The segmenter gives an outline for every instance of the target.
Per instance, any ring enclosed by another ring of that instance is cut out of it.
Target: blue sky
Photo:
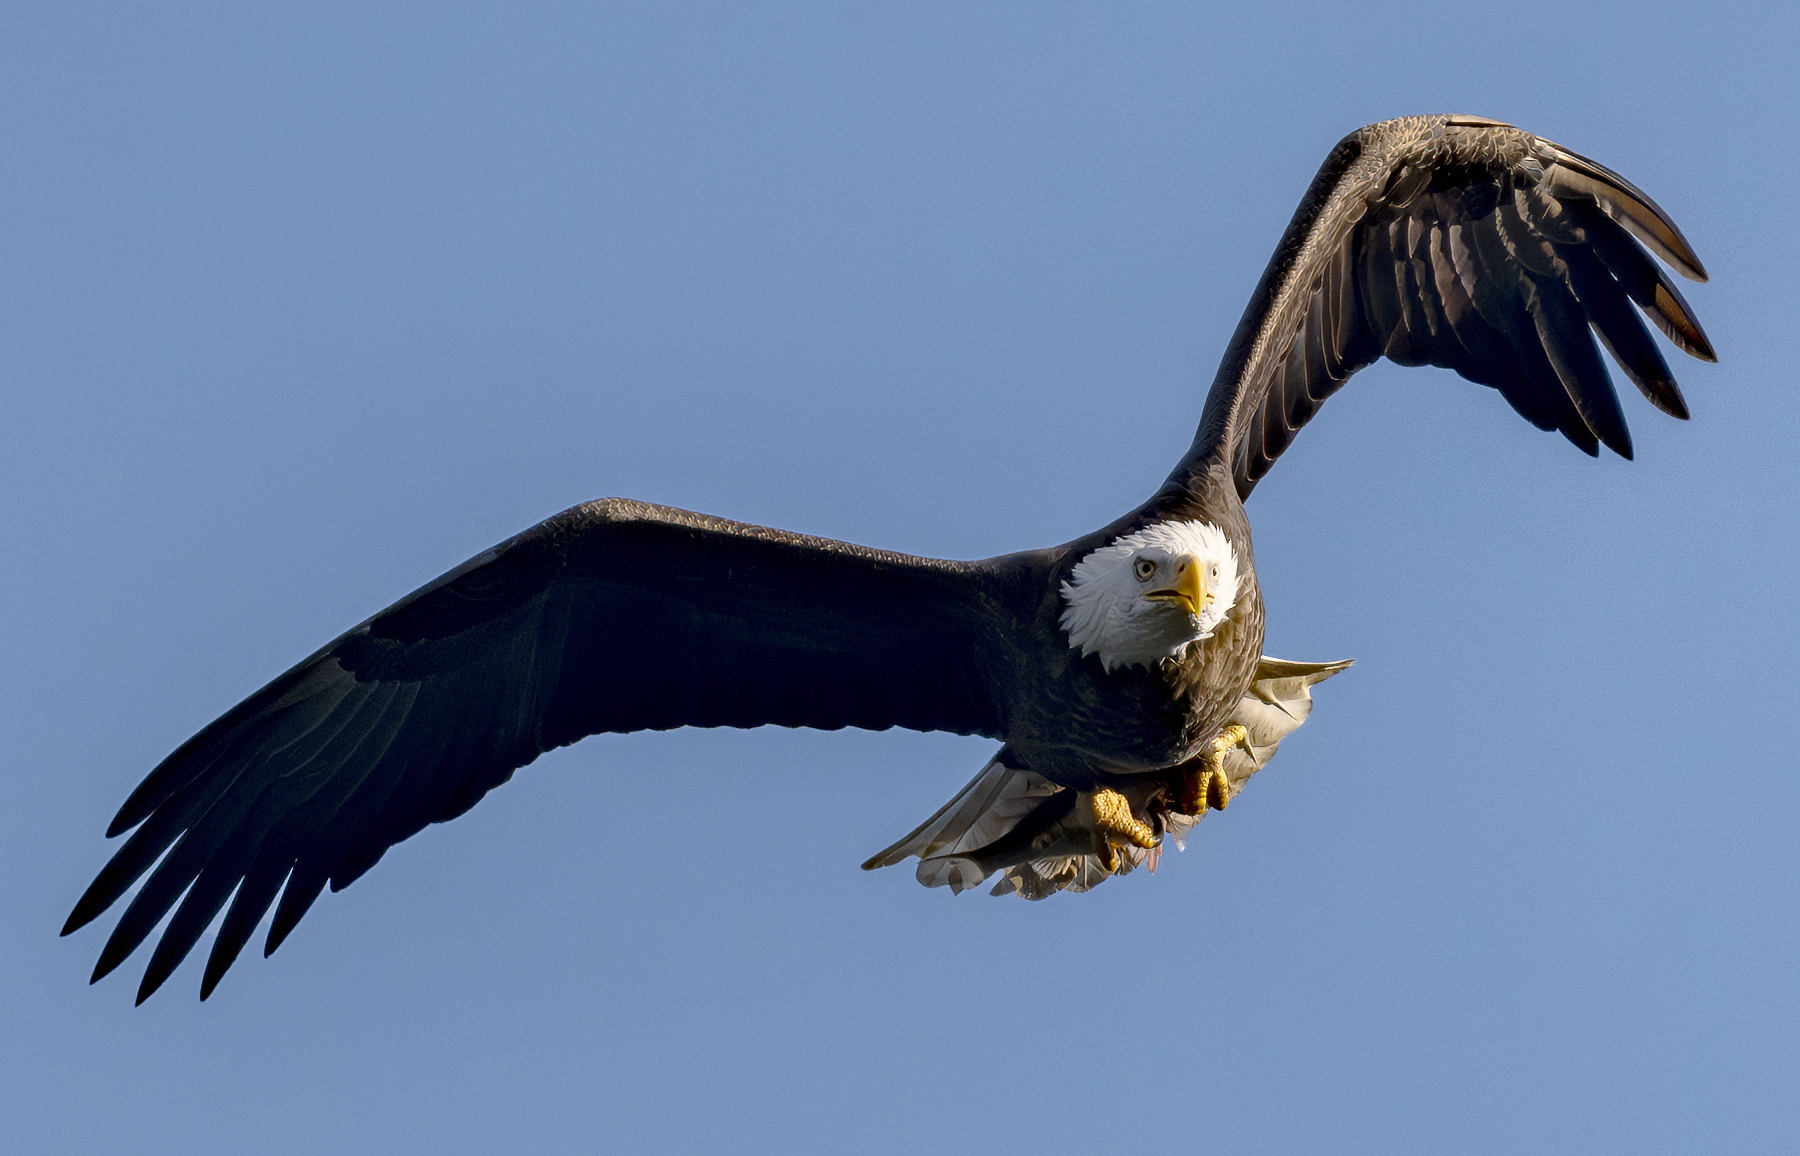
[[[1794,59],[1800,21],[1788,7],[1516,4],[1502,9],[1374,2],[1352,6],[830,5],[11,5],[0,19],[0,105],[8,162],[0,188],[0,532],[7,645],[0,699],[10,757],[0,784],[0,1115],[22,1151],[1043,1152],[1173,1143],[1227,1152],[1790,1152],[1800,1140],[1796,571],[1797,411],[1789,359],[1796,297]],[[90,989],[103,924],[58,941],[60,920],[109,851],[101,832],[131,785],[182,739],[320,643],[476,551],[578,500],[618,494],[915,553],[971,558],[1068,540],[1142,500],[1186,446],[1223,344],[1299,195],[1333,142],[1363,122],[1435,110],[1505,118],[1614,166],[1675,215],[1714,276],[1689,292],[1722,361],[1675,365],[1696,417],[1677,424],[1627,396],[1638,461],[1589,460],[1451,374],[1377,366],[1328,404],[1250,503],[1275,655],[1357,659],[1266,773],[1158,872],[1036,905],[918,889],[907,870],[856,870],[972,775],[992,744],[940,735],[726,731],[602,737],[544,757],[462,819],[415,837],[345,893],[325,896],[274,958],[248,953],[204,1006],[194,958],[142,1009],[130,1006],[144,955]]]

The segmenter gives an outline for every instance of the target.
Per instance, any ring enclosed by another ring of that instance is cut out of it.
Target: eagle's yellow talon
[[[1215,810],[1225,810],[1229,802],[1229,781],[1225,773],[1221,770],[1210,773],[1206,787],[1206,805]]]
[[[1248,731],[1243,725],[1234,723],[1225,727],[1213,741],[1212,748],[1205,761],[1210,771],[1205,792],[1205,803],[1213,809],[1224,810],[1227,806],[1230,798],[1229,781],[1224,764],[1226,753],[1233,748],[1241,745],[1248,749]]]
[[[1230,796],[1229,783],[1224,764],[1225,754],[1234,747],[1248,744],[1248,731],[1240,724],[1231,724],[1223,729],[1199,758],[1197,766],[1185,767],[1179,796],[1175,802],[1175,809],[1182,814],[1200,815],[1208,808],[1223,810],[1228,804]]]
[[[1117,791],[1102,787],[1087,795],[1086,800],[1098,837],[1096,843],[1103,865],[1107,864],[1113,843],[1127,843],[1145,849],[1156,847],[1159,841],[1154,831],[1134,815],[1127,799]],[[1117,864],[1116,856],[1111,856],[1110,872]]]
[[[1234,723],[1223,728],[1220,733],[1213,741],[1212,746],[1215,753],[1222,759],[1224,753],[1232,748],[1241,744],[1247,745],[1249,736],[1247,730],[1243,725]]]

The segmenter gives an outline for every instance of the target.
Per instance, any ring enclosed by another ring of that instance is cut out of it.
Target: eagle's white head
[[[1235,602],[1239,588],[1238,564],[1234,549],[1223,532],[1208,522],[1192,520],[1155,523],[1097,549],[1079,561],[1060,590],[1068,603],[1060,619],[1073,648],[1079,648],[1084,656],[1097,653],[1105,669],[1134,664],[1149,665],[1179,655],[1189,644],[1209,638]]]

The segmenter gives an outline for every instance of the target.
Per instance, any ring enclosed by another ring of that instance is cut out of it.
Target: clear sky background
[[[0,16],[0,537],[0,726],[0,1127],[12,1152],[1112,1152],[1790,1152],[1800,1145],[1800,810],[1794,341],[1800,20],[1790,5],[1155,5],[17,4]],[[85,981],[112,919],[57,940],[67,910],[112,849],[101,833],[132,784],[181,740],[326,639],[486,546],[580,500],[617,494],[919,554],[972,558],[1068,540],[1145,498],[1187,445],[1221,349],[1303,188],[1335,140],[1363,122],[1433,110],[1498,116],[1591,155],[1635,180],[1679,220],[1715,278],[1688,293],[1723,358],[1716,368],[1671,355],[1696,417],[1679,424],[1626,396],[1639,459],[1591,461],[1448,372],[1376,367],[1329,404],[1250,502],[1275,655],[1355,659],[1266,773],[1159,871],[1038,904],[919,889],[906,868],[865,875],[856,864],[921,820],[979,767],[991,742],[901,733],[693,732],[598,738],[544,757],[462,819],[404,843],[352,889],[322,899],[275,958],[249,950],[206,1005],[195,1000],[204,946],[144,1008],[131,1007],[146,950],[97,988]]]

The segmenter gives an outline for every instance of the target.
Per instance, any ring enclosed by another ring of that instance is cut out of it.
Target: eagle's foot
[[[1248,731],[1240,724],[1231,724],[1223,729],[1199,758],[1197,767],[1185,767],[1174,808],[1182,814],[1200,815],[1208,808],[1223,810],[1228,805],[1230,792],[1224,762],[1226,753],[1236,746],[1248,744]]]
[[[1102,787],[1084,795],[1082,801],[1095,832],[1095,854],[1108,874],[1116,871],[1120,865],[1119,850],[1122,845],[1131,845],[1147,850],[1159,847],[1160,839],[1149,825],[1137,819],[1124,795],[1110,788]]]

